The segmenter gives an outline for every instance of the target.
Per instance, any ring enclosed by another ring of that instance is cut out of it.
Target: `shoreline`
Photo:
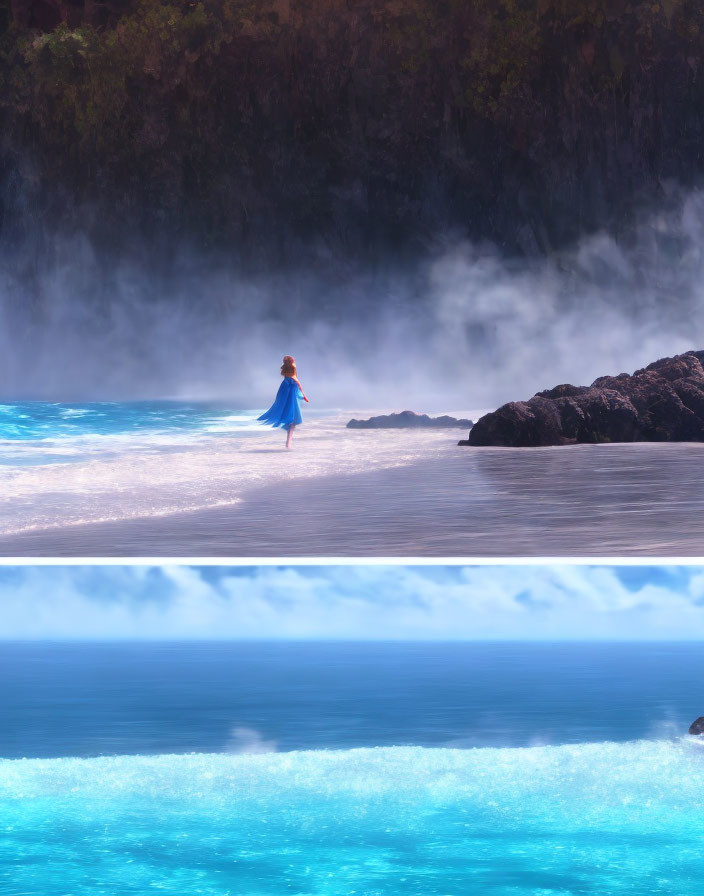
[[[260,433],[204,439],[197,442],[165,445],[147,441],[107,456],[87,456],[49,464],[0,464],[0,538],[19,538],[41,532],[62,532],[89,526],[128,523],[166,518],[238,505],[249,491],[268,484],[276,486],[338,472],[356,472],[402,465],[455,447],[455,439],[445,431],[430,431],[410,440],[400,432],[348,432],[338,417],[309,422],[302,431],[295,434],[293,451],[284,448],[285,433],[262,427]]]
[[[316,474],[246,488],[237,504],[155,517],[45,529],[0,537],[0,557],[315,557],[447,557],[700,556],[704,539],[704,482],[699,474],[704,444],[636,443],[523,449],[459,448],[444,441],[418,459],[406,457],[402,464],[361,471]]]

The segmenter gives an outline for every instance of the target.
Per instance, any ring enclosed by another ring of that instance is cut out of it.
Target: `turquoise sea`
[[[156,893],[219,896],[277,896],[281,894],[411,894],[519,896],[558,894],[699,894],[704,828],[704,750],[684,733],[690,720],[703,709],[701,645],[343,644],[249,644],[7,644],[0,647],[1,699],[0,755],[0,770],[0,892],[9,896],[88,896]]]
[[[407,747],[244,755],[205,754],[18,761],[0,763],[1,822],[0,859],[2,893],[17,895],[87,896],[145,893],[274,896],[281,894],[495,894],[499,896],[539,894],[699,894],[704,825],[700,799],[704,788],[704,754],[689,744],[646,741],[524,748],[434,749]]]
[[[179,436],[239,432],[252,425],[261,411],[239,409],[222,403],[170,401],[155,401],[58,403],[41,401],[25,401],[0,404],[0,447],[4,441],[23,442],[88,439],[92,437]]]
[[[65,403],[27,401],[0,404],[0,537],[44,530],[56,535],[77,525],[164,517],[239,502],[245,490],[289,473],[273,455],[282,450],[283,436],[256,420],[265,408],[242,408],[234,403],[163,401]],[[331,411],[317,410],[305,416],[308,424],[332,417]],[[58,550],[46,550],[45,557],[58,555]]]

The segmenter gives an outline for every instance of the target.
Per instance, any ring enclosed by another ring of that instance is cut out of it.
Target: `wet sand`
[[[347,431],[344,419],[329,417],[305,424],[295,435],[293,451],[286,451],[284,432],[258,426],[240,435],[162,440],[152,435],[109,443],[112,451],[85,451],[83,444],[73,445],[76,455],[66,462],[34,463],[35,457],[45,450],[44,445],[25,445],[20,461],[0,464],[0,534],[9,537],[40,530],[72,531],[74,526],[124,522],[147,518],[158,518],[236,505],[251,491],[265,486],[277,489],[295,480],[320,478],[338,474],[350,475],[410,464],[454,451],[462,430],[428,430],[412,434],[401,431]]]
[[[698,556],[704,554],[704,444],[656,444],[579,446],[544,449],[477,449],[453,447],[451,440],[441,451],[435,439],[426,457],[403,465],[347,474],[329,474],[248,488],[237,504],[165,516],[34,531],[0,538],[0,556],[84,556],[313,557],[646,556]]]

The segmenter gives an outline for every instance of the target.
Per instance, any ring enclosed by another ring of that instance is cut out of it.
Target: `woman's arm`
[[[292,377],[297,384],[300,390],[302,395],[305,402],[309,403],[309,401],[304,392],[300,382],[296,376]]]

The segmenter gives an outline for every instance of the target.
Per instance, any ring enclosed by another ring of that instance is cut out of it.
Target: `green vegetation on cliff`
[[[128,224],[192,232],[204,244],[244,245],[266,239],[279,241],[282,253],[291,235],[363,252],[373,245],[402,245],[446,231],[497,240],[514,250],[545,251],[599,225],[622,226],[635,203],[656,197],[668,179],[691,185],[702,175],[704,124],[704,6],[688,0],[276,0],[107,0],[13,0],[12,14],[0,22],[0,108],[4,125],[3,171],[17,174],[42,198],[60,186],[77,204],[100,208],[99,226],[111,230]]]

